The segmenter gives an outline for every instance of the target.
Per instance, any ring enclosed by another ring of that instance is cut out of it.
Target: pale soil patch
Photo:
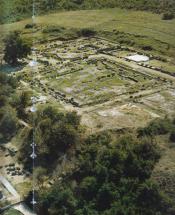
[[[172,114],[174,113],[175,105],[175,98],[172,92],[173,91],[162,91],[161,94],[159,93],[154,94],[149,96],[142,99],[141,100],[144,104],[153,110],[156,110],[156,112],[160,112],[162,114]]]
[[[100,111],[97,113],[101,116],[106,117],[111,117],[116,116],[114,117],[118,116],[122,116],[124,114],[122,113],[116,109],[112,109],[110,110]]]
[[[174,98],[175,96],[175,90],[170,90],[169,92]]]
[[[149,110],[148,110],[141,106],[137,104],[128,103],[123,105],[122,105],[111,108],[105,109],[104,110],[103,106],[101,111],[98,107],[96,110],[92,110],[92,112],[86,114],[82,113],[83,119],[83,123],[88,126],[91,126],[92,123],[94,128],[95,124],[98,128],[95,128],[98,130],[119,128],[130,127],[128,128],[135,127],[143,126],[145,125],[154,118],[160,117],[159,116],[159,115]],[[86,119],[90,119],[91,124],[90,125],[89,121],[84,119],[86,117],[88,118]]]
[[[72,88],[68,87],[64,88],[64,90],[66,93],[70,93],[74,90]]]

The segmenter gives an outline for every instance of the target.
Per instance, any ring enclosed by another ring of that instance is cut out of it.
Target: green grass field
[[[84,28],[92,28],[99,32],[99,36],[102,36],[131,46],[133,45],[141,49],[144,46],[151,46],[152,50],[160,54],[175,57],[175,19],[170,21],[166,21],[161,19],[161,15],[150,13],[152,12],[135,11],[116,8],[112,9],[92,10],[69,11],[54,13],[37,17],[36,21],[38,25],[43,27],[52,25],[63,26],[63,27],[79,29]],[[31,23],[31,19],[26,19],[19,22],[9,24],[1,25],[0,30],[1,34],[17,29],[22,30],[27,23]],[[41,32],[38,32],[37,35],[41,37]]]
[[[71,11],[55,13],[48,15],[41,16],[37,17],[37,23],[44,25],[54,24],[66,27],[73,27],[78,28],[89,27],[93,27],[99,30],[111,30],[116,29],[128,33],[138,34],[146,36],[153,37],[156,39],[173,44],[174,46],[175,40],[175,20],[165,21],[161,19],[161,15],[154,14],[150,12],[137,11],[125,10],[116,8],[112,9],[92,10]],[[26,23],[30,20],[25,20],[18,23],[14,23],[5,25],[8,29],[14,29],[22,27]]]
[[[174,45],[175,41],[175,20],[165,21],[161,20],[161,15],[153,14],[149,12],[145,12],[126,10],[116,8],[114,9],[92,10],[65,12],[63,12],[42,16],[43,17],[38,17],[37,22],[41,24],[55,24],[66,27],[72,27],[79,28],[88,27],[92,27],[98,30],[104,30],[113,31],[114,29],[128,33],[146,36],[153,37],[158,40],[169,43]]]

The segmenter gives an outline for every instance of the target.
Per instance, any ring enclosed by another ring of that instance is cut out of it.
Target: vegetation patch
[[[110,215],[119,213],[124,214],[162,214],[166,213],[170,215],[169,210],[171,203],[159,189],[158,187],[150,178],[153,169],[160,157],[159,150],[150,139],[141,140],[125,135],[115,139],[108,133],[103,133],[88,137],[82,146],[81,150],[76,153],[78,167],[71,173],[60,182],[57,181],[48,191],[39,190],[40,205],[38,208],[38,214],[56,214],[56,212],[62,213],[66,212],[70,214],[110,214]]]
[[[95,36],[96,35],[96,31],[93,29],[88,28],[84,28],[79,31],[79,35],[85,37]]]
[[[15,109],[13,106],[13,101],[12,97],[14,96],[17,85],[17,83],[15,79],[6,75],[5,73],[0,72],[0,142],[7,141],[11,139],[16,133],[18,126],[17,114]]]
[[[22,213],[16,210],[12,209],[9,210],[3,213],[3,215],[22,215]]]
[[[145,2],[144,0],[111,0],[95,0],[97,1],[91,0],[75,0],[77,1],[69,0],[60,0],[62,1],[56,0],[50,0],[46,1],[38,0],[36,1],[37,9],[37,14],[41,14],[46,13],[53,11],[60,10],[71,10],[88,9],[92,9],[97,8],[95,9],[104,8],[110,8],[117,7],[138,10],[143,10],[152,11],[156,13],[160,13],[170,11],[173,15],[175,11],[175,5],[174,0],[149,0]],[[8,22],[16,21],[31,15],[32,8],[32,4],[30,1],[26,0],[2,0],[0,4],[1,12],[0,21],[1,23]]]

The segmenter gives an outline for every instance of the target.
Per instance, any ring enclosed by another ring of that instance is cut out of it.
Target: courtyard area
[[[145,56],[144,53],[139,53],[135,50],[127,47],[122,46],[104,39],[91,37],[93,38],[82,38],[66,41],[54,40],[43,44],[39,44],[36,49],[36,55],[37,63],[30,58],[26,60],[27,66],[16,74],[22,78],[23,87],[27,88],[34,87],[39,96],[45,96],[46,101],[53,101],[58,104],[62,109],[76,111],[82,116],[82,124],[87,126],[91,129],[100,130],[114,128],[118,129],[122,128],[143,126],[153,118],[160,117],[173,113],[175,106],[175,95],[174,90],[175,82],[174,71],[162,68],[162,60],[157,56]],[[129,56],[142,56],[145,58],[141,61],[134,61]],[[38,68],[33,71],[31,67]]]

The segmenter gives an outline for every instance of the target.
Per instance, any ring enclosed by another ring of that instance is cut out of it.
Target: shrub
[[[143,50],[148,51],[152,51],[153,49],[151,45],[146,45],[142,47]]]
[[[25,27],[26,29],[30,29],[31,28],[36,27],[36,24],[32,23],[28,24],[26,24]]]
[[[138,136],[148,136],[159,135],[163,135],[169,133],[172,129],[172,124],[171,119],[170,121],[167,117],[166,119],[159,119],[155,120],[149,124],[146,128],[142,128],[138,130]]]
[[[169,138],[171,142],[175,142],[175,131],[173,131],[170,133],[170,137]]]
[[[162,16],[162,20],[172,20],[174,18],[174,14],[172,13],[164,13]]]
[[[96,32],[95,30],[88,28],[85,28],[81,29],[79,33],[81,35],[79,36],[88,37],[95,36]]]

